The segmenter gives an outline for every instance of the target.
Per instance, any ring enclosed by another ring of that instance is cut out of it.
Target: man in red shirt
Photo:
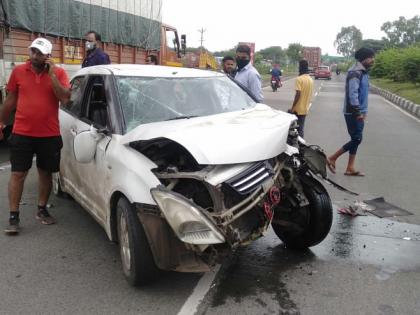
[[[52,185],[52,173],[59,171],[60,151],[62,146],[58,118],[59,102],[68,102],[70,95],[70,86],[66,71],[56,66],[51,58],[52,45],[46,38],[36,38],[29,47],[29,53],[30,59],[24,64],[16,66],[12,72],[7,87],[8,94],[0,113],[0,141],[3,137],[3,123],[8,120],[11,111],[16,109],[15,119],[12,134],[8,140],[10,147],[11,174],[8,191],[10,212],[9,225],[4,232],[8,234],[17,234],[19,230],[19,206],[26,176],[32,164],[33,155],[36,155],[36,162],[39,178],[39,186],[38,209],[36,217],[43,224],[52,224],[56,222],[46,208]]]

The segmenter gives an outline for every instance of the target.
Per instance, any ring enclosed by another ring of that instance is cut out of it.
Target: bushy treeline
[[[381,51],[375,57],[375,63],[371,73],[374,77],[391,79],[398,82],[408,81],[413,82],[420,82],[420,45],[414,45],[407,48],[393,48]]]

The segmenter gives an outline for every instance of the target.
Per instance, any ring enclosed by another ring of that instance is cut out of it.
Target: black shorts
[[[38,168],[51,173],[59,171],[60,159],[60,152],[63,145],[61,136],[45,137],[34,137],[12,134],[8,140],[10,147],[10,159],[12,172],[24,172],[29,170],[32,165],[33,156],[36,155],[36,164]]]

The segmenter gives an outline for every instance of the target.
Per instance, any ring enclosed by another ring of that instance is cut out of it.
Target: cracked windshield
[[[124,115],[127,132],[138,126],[138,125],[169,120],[211,115],[245,109],[255,106],[255,101],[245,93],[235,84],[229,79],[225,77],[187,78],[165,78],[133,77],[129,77],[118,77],[117,81],[118,93]]]

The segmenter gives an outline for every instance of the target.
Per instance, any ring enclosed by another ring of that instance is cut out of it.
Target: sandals
[[[365,174],[359,171],[354,171],[350,172],[346,171],[344,174],[344,175],[349,176],[355,176],[364,177],[365,175]]]

